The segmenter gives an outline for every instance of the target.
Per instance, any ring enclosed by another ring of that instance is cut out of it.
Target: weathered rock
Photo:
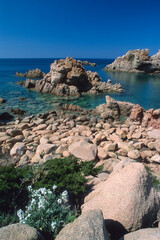
[[[133,150],[128,152],[128,157],[132,159],[137,159],[141,156],[138,150]]]
[[[157,152],[160,153],[160,140],[156,140],[155,143],[155,147]]]
[[[97,153],[97,146],[93,144],[83,140],[78,142],[71,144],[73,145],[70,145],[68,149],[70,153],[74,155],[74,156],[83,160],[84,161],[94,161],[96,159]]]
[[[11,156],[20,156],[24,155],[25,151],[26,151],[26,147],[24,143],[20,142],[19,142],[15,143],[15,144],[11,150],[10,153]]]
[[[13,116],[7,112],[3,112],[5,113],[0,114],[0,121],[9,121],[13,120],[14,116]]]
[[[66,104],[68,103],[64,104],[61,106],[60,105],[60,109],[67,111],[76,111],[80,112],[84,110],[80,107],[81,106],[70,104]]]
[[[11,112],[15,115],[23,116],[26,112],[27,111],[17,108],[15,109],[11,109]]]
[[[6,103],[6,99],[5,99],[1,97],[0,98],[0,103]]]
[[[103,172],[107,172],[111,173],[116,165],[121,161],[116,158],[109,158],[109,159],[102,161],[98,162],[96,165],[96,167],[103,166],[102,172],[103,170]]]
[[[27,72],[23,74],[24,73],[20,73],[18,72],[17,71],[16,76],[22,77],[35,78],[42,78],[46,75],[45,74],[43,71],[42,73],[40,69],[36,69],[34,70],[30,70]]]
[[[93,73],[90,71],[86,71],[83,67],[81,62],[69,57],[65,58],[67,59],[56,60],[51,64],[49,73],[45,75],[43,79],[35,81],[33,80],[29,80],[27,79],[24,85],[28,88],[35,88],[36,91],[45,92],[45,93],[49,93],[60,96],[79,96],[83,92],[91,93],[108,92],[114,91],[115,92],[121,92],[122,88],[120,84],[114,84],[102,82],[101,79],[97,73]],[[32,76],[29,76],[32,77],[35,75],[35,72],[30,72]],[[29,77],[26,72],[25,77]]]
[[[36,81],[32,79],[26,79],[24,86],[27,88],[34,88],[36,83]]]
[[[83,214],[79,217],[72,223],[66,225],[61,231],[56,238],[56,240],[110,240],[109,234],[108,233],[105,227],[102,213],[99,209],[95,209],[87,212]]]
[[[29,226],[30,225],[19,223],[15,224],[11,224],[5,227],[0,228],[0,239],[3,240],[36,240],[44,240],[44,239],[40,233],[34,228]]]
[[[158,154],[154,155],[151,159],[151,161],[155,162],[160,164],[160,155]]]
[[[136,105],[132,108],[131,113],[128,119],[126,120],[132,122],[137,122],[139,124],[143,123],[142,122],[144,109],[140,106],[138,105]]]
[[[143,164],[138,163],[134,162],[129,162],[124,164],[118,163],[114,170],[110,175],[108,179],[102,184],[101,190],[88,201],[85,198],[85,202],[82,208],[82,212],[93,209],[97,206],[102,210],[104,218],[106,222],[106,227],[114,238],[116,234],[116,238],[123,236],[126,231],[134,231],[141,228],[146,227],[150,227],[156,219],[156,215],[158,211],[160,204],[160,200],[158,194],[152,185],[151,181],[147,172]],[[89,195],[86,197],[89,198]]]
[[[159,139],[160,137],[160,130],[158,129],[152,129],[154,130],[147,131],[147,133],[150,138]]]
[[[22,135],[22,131],[18,129],[10,129],[6,132],[11,136],[14,137],[18,135]]]
[[[112,63],[106,66],[105,69],[107,71],[111,71],[130,72],[134,72],[151,73],[160,74],[160,51],[156,54],[151,57],[149,55],[149,50],[147,49],[144,49],[140,50],[131,50],[126,53],[126,55],[119,57]]]
[[[51,144],[45,143],[47,144],[40,144],[37,148],[36,153],[41,155],[46,154],[48,154],[55,151],[57,147],[56,146],[55,144]]]
[[[131,233],[129,233],[123,236],[120,240],[159,240],[160,238],[160,229],[158,228],[147,228],[145,229],[141,229],[135,232]]]

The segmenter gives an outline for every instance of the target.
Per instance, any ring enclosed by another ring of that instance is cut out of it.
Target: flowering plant
[[[38,229],[39,231],[44,232],[52,233],[54,237],[55,236],[56,236],[63,226],[68,223],[74,220],[75,216],[73,211],[71,211],[68,201],[68,193],[65,189],[61,194],[57,195],[56,192],[57,187],[55,184],[52,189],[41,188],[37,190],[32,189],[31,185],[28,188],[30,194],[29,197],[29,203],[24,212],[22,209],[21,209],[17,211],[17,214],[21,223],[26,223]]]

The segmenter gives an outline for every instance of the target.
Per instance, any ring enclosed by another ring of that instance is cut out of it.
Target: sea
[[[111,79],[112,83],[120,83],[124,90],[122,93],[108,93],[97,95],[85,95],[79,98],[71,98],[57,97],[53,95],[45,93],[41,93],[31,90],[26,89],[23,87],[15,83],[21,80],[25,80],[24,78],[16,76],[16,72],[20,72],[24,73],[29,70],[38,68],[42,70],[43,72],[48,73],[50,69],[50,65],[55,59],[51,58],[47,59],[35,59],[0,59],[0,97],[6,98],[7,102],[4,104],[0,104],[0,113],[9,112],[13,109],[18,108],[22,109],[26,111],[26,115],[34,115],[50,110],[57,110],[59,106],[65,103],[74,104],[78,105],[85,109],[94,108],[99,105],[105,103],[105,96],[109,95],[117,100],[124,101],[128,101],[142,106],[147,110],[151,108],[157,109],[160,108],[160,76],[146,74],[128,73],[112,72],[108,72],[104,71],[104,67],[108,64],[112,63],[115,59],[79,59],[82,60],[86,60],[90,62],[94,62],[98,65],[96,67],[84,66],[86,70],[97,71],[101,78],[105,82],[109,79]],[[24,98],[23,102],[21,98]]]

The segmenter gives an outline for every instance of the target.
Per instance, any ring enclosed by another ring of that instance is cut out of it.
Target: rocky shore
[[[160,208],[160,195],[152,185],[149,175],[144,166],[147,166],[155,177],[160,181],[160,109],[155,110],[151,109],[147,111],[138,105],[117,101],[106,95],[106,103],[99,106],[95,109],[89,110],[85,110],[75,106],[67,104],[62,107],[63,110],[47,112],[36,116],[29,116],[22,119],[18,118],[13,122],[0,126],[0,143],[1,155],[0,164],[5,165],[12,163],[17,167],[28,165],[42,164],[48,160],[63,156],[66,157],[72,155],[84,161],[97,161],[96,166],[103,166],[102,172],[95,177],[87,176],[90,180],[86,187],[87,191],[82,210],[82,215],[75,222],[68,225],[63,229],[57,237],[56,240],[75,239],[90,239],[119,240],[125,233],[133,232],[126,235],[122,239],[145,239],[147,233],[154,237],[149,239],[156,239],[154,236],[160,236],[160,228],[150,229],[156,220],[160,221],[157,214]],[[120,121],[121,116],[125,117],[126,121]],[[143,228],[149,228],[145,230],[138,230]],[[133,238],[133,236],[138,236],[137,238]]]
[[[151,56],[149,56],[149,50],[147,49],[143,49],[141,50],[131,50],[127,52],[124,56],[120,57],[117,58],[113,63],[106,66],[105,69],[106,71],[110,71],[129,72],[145,73],[156,74],[160,74],[160,49],[155,55]]]
[[[79,96],[84,93],[91,94],[95,94],[107,92],[123,92],[121,84],[112,84],[110,79],[108,82],[102,82],[102,81],[97,72],[86,71],[83,67],[81,62],[72,58],[68,57],[66,59],[56,60],[51,64],[50,68],[50,72],[45,75],[43,79],[40,80],[26,79],[24,86],[27,88],[33,89],[39,92],[48,93],[55,94],[53,95],[66,97],[69,96]]]

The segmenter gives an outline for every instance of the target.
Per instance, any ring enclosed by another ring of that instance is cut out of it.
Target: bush
[[[46,232],[51,236],[53,235],[55,238],[56,236],[64,225],[72,221],[76,218],[73,211],[71,211],[69,206],[68,203],[68,191],[63,191],[60,195],[56,194],[57,185],[54,185],[52,190],[44,188],[41,188],[37,190],[33,190],[31,186],[29,186],[30,195],[29,198],[29,203],[24,212],[20,209],[17,213],[20,222],[23,223],[29,224],[30,226],[34,227],[43,233]],[[48,240],[49,236],[47,236]]]
[[[0,213],[6,213],[10,212],[11,215],[14,211],[15,213],[15,208],[16,208],[22,205],[22,198],[24,201],[24,205],[26,200],[27,202],[27,192],[26,188],[28,179],[31,178],[31,174],[32,172],[30,168],[24,168],[20,169],[16,168],[15,169],[13,165],[7,166],[9,167],[0,166]]]
[[[72,193],[73,198],[72,198],[76,204],[81,202],[82,196],[82,195],[85,191],[85,185],[87,181],[85,177],[85,176],[90,175],[96,176],[95,175],[101,170],[101,166],[100,168],[94,168],[95,164],[96,163],[90,162],[80,162],[79,164],[78,159],[77,159],[73,157],[69,157],[69,158],[56,159],[50,160],[43,164],[43,165],[39,170],[39,177],[33,187],[37,189],[41,187],[51,188],[54,184],[58,186],[59,191],[63,191],[65,189],[70,193]]]

